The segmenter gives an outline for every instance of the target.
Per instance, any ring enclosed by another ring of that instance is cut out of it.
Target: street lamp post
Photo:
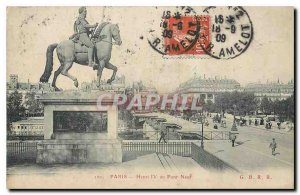
[[[238,132],[236,131],[238,131],[236,123],[236,117],[235,119],[236,115],[236,105],[233,105],[234,111],[234,118],[232,127],[230,132],[229,133],[229,139],[230,139],[232,143],[232,147],[234,147],[234,143],[237,137]]]
[[[203,129],[204,119],[205,119],[204,115],[201,115],[200,117],[200,121],[202,128],[201,142],[201,148],[204,149],[204,144],[203,140],[204,138],[203,133]]]
[[[236,119],[236,105],[234,103],[233,107],[234,111],[233,112],[234,118],[233,123],[235,123]]]

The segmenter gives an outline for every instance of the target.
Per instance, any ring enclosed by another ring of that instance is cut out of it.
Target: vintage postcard
[[[7,188],[12,189],[295,189],[295,139],[294,16],[294,7],[189,6],[139,7],[90,6],[66,7],[21,7],[7,6],[7,20],[7,66],[6,80],[7,108]]]

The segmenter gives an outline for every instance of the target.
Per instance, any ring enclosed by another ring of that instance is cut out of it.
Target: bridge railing
[[[122,150],[125,151],[133,151],[140,152],[138,151],[149,152],[155,152],[171,154],[181,156],[191,157],[191,142],[182,142],[184,141],[172,142],[163,143],[153,142],[148,142],[142,141],[144,142],[132,141],[123,141],[122,144]]]
[[[189,157],[194,156],[194,159],[200,159],[199,147],[194,143],[199,143],[199,140],[167,140],[167,143],[162,142],[160,143],[156,141],[142,140],[122,140],[122,151],[143,152],[155,152],[164,153],[181,156]],[[36,158],[38,141],[7,141],[7,158],[8,164],[15,163],[31,162],[35,162]],[[209,136],[218,136],[220,135],[209,134]],[[220,137],[221,140],[225,137]]]
[[[37,147],[38,141],[7,141],[7,160],[8,164],[21,162],[35,162],[37,150]]]
[[[209,140],[229,140],[229,131],[204,131],[203,135],[205,136],[203,137]]]
[[[168,130],[170,131],[165,131],[165,139],[168,140],[200,140],[202,137],[202,132],[200,131],[176,131]],[[142,136],[138,137],[134,137],[134,139],[126,139],[129,140],[159,140],[161,136],[160,131],[154,130],[149,130],[145,131],[141,130],[137,131],[135,130],[131,130],[133,131],[125,131],[121,133],[132,133],[133,135],[138,133]],[[205,141],[206,140],[229,140],[229,131],[221,131],[215,130],[217,131],[205,131],[203,132]]]

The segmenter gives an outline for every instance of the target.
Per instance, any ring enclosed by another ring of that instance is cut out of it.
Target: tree
[[[15,91],[12,93],[7,95],[7,128],[9,131],[11,122],[14,122],[20,120],[21,118],[25,113],[25,109],[23,105],[22,104],[22,94],[17,91]]]
[[[216,98],[215,101],[216,110],[222,111],[225,112],[229,112],[233,113],[235,110],[238,114],[245,115],[252,111],[255,111],[257,108],[258,102],[256,98],[253,93],[245,92],[241,92],[236,91],[232,92],[227,92],[219,94]]]
[[[232,96],[230,92],[225,92],[223,93],[222,93],[216,96],[215,101],[215,107],[216,111],[220,112],[220,111],[224,112],[229,110],[232,109],[233,104],[232,103]]]
[[[274,107],[275,115],[276,113],[279,117],[279,120],[282,122],[287,119],[292,120],[290,121],[295,122],[295,110],[294,99],[294,95],[293,95],[285,100],[276,100],[274,103]]]
[[[236,107],[239,114],[240,115],[246,115],[253,111],[257,110],[258,106],[258,101],[255,96],[254,93],[244,92],[239,92],[236,96],[235,94],[233,98],[237,98],[237,100]]]
[[[263,113],[267,114],[265,113],[271,113],[273,111],[272,106],[272,101],[271,101],[265,96],[264,96],[261,101],[260,105],[260,109]]]
[[[294,124],[295,120],[295,106],[294,101],[295,97],[294,99],[294,93],[291,97],[287,98],[287,116]]]
[[[25,100],[24,104],[28,111],[30,115],[34,115],[42,112],[43,110],[43,105],[35,98],[36,94],[35,92],[27,92],[25,96]]]
[[[214,103],[210,100],[207,100],[206,104],[204,101],[203,105],[203,109],[209,112],[215,112],[216,111],[216,107]]]

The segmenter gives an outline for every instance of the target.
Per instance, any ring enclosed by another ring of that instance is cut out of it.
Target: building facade
[[[261,100],[263,97],[267,97],[268,99],[273,101],[278,100],[282,100],[286,99],[294,94],[294,81],[292,80],[287,83],[283,83],[278,80],[277,82],[257,83],[251,83],[246,85],[245,90],[245,91],[249,92],[253,92],[257,98]]]
[[[187,81],[184,83],[180,84],[180,86],[175,90],[174,94],[186,95],[192,97],[198,97],[200,100],[204,100],[206,102],[209,100],[213,102],[214,104],[215,100],[215,97],[220,93],[225,92],[242,91],[241,85],[236,80],[232,79],[223,79],[215,77],[216,78],[205,78],[205,75],[203,78],[199,77],[196,77]]]
[[[54,91],[50,84],[51,83],[32,83],[28,80],[27,82],[19,82],[18,77],[19,76],[15,74],[11,74],[9,77],[9,81],[7,83],[7,93],[9,94],[17,90],[18,92],[22,94],[22,99],[24,103],[26,93],[30,92],[34,92],[36,95],[37,100],[42,94]]]
[[[216,77],[214,78],[205,78],[205,75],[203,78],[199,77],[195,77],[181,84],[180,85],[173,94],[182,94],[187,95],[191,97],[198,97],[206,102],[210,99],[214,104],[215,98],[219,93],[226,92],[240,91],[251,92],[260,100],[266,96],[268,99],[273,101],[278,100],[282,100],[286,99],[294,94],[294,81],[292,80],[287,83],[283,83],[278,80],[277,82],[257,83],[248,83],[245,87],[241,87],[240,83],[233,79],[220,79]]]
[[[25,119],[27,120],[22,120],[14,122],[11,123],[11,127],[10,129],[9,136],[43,136],[44,134],[44,118],[42,117],[32,117],[30,118]]]
[[[14,74],[10,74],[12,75],[9,75],[9,80],[6,85],[7,89],[7,95],[9,95],[14,92],[16,91],[20,94],[22,95],[22,103],[25,108],[25,115],[37,116],[41,116],[43,115],[42,111],[36,112],[31,114],[28,108],[30,107],[26,104],[26,95],[29,93],[34,93],[34,98],[37,102],[41,95],[42,95],[46,93],[52,92],[55,90],[51,87],[50,83],[32,83],[28,80],[27,82],[19,82],[18,75]]]

